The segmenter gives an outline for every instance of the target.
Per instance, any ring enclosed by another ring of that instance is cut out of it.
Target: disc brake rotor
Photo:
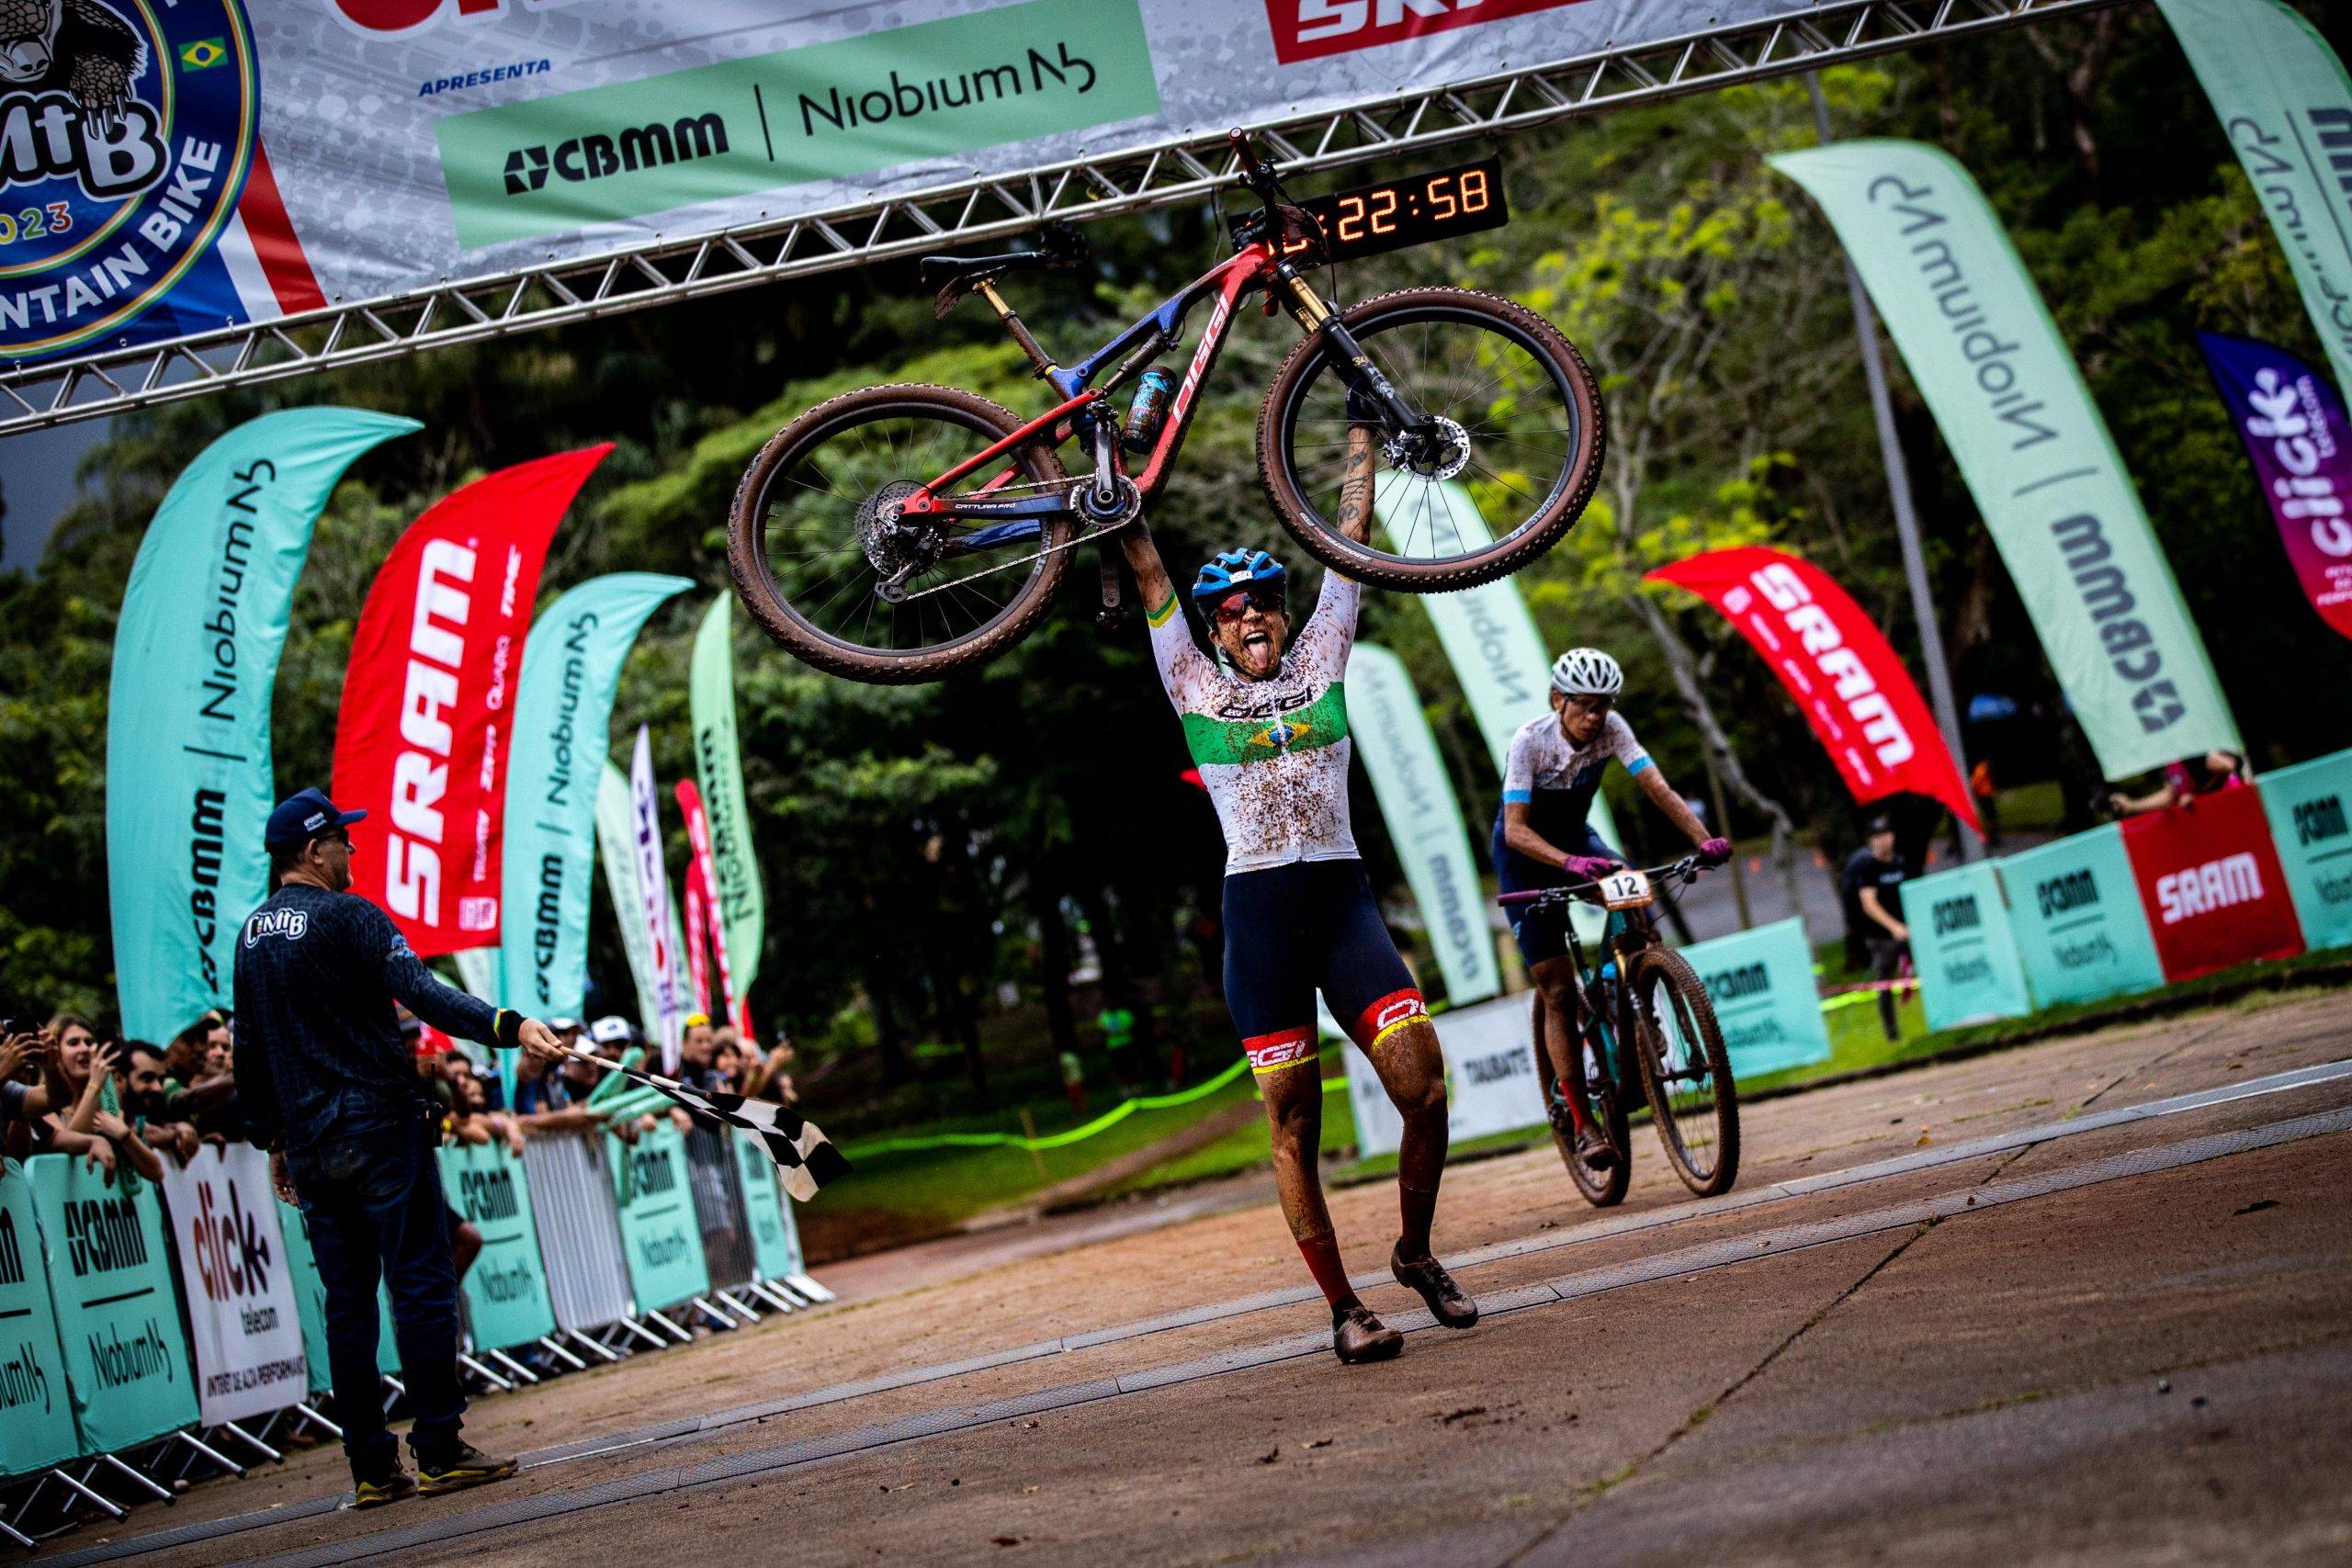
[[[1438,481],[1453,479],[1467,467],[1471,457],[1471,443],[1464,427],[1453,419],[1438,415],[1434,420],[1435,430],[1424,434],[1404,433],[1392,437],[1383,444],[1383,453],[1392,466]]]

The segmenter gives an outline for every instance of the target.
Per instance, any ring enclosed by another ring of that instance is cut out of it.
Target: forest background
[[[615,751],[645,722],[664,781],[689,771],[685,666],[695,619],[726,583],[725,516],[742,466],[781,423],[833,392],[886,380],[945,380],[1034,412],[1040,389],[982,310],[940,322],[904,263],[186,403],[119,420],[82,463],[82,498],[53,531],[37,570],[0,573],[0,996],[6,1011],[113,1008],[104,825],[106,706],[115,621],[139,539],[176,472],[227,426],[270,408],[327,401],[408,413],[426,428],[359,461],[319,525],[276,688],[274,744],[280,793],[327,779],[343,673],[363,595],[395,536],[435,498],[493,468],[607,439],[619,443],[556,535],[542,596],[612,570],[675,571],[706,586],[657,615],[628,666],[614,717]],[[769,918],[754,1014],[795,1030],[838,1134],[1035,1092],[1105,1000],[1136,1008],[1155,1051],[1188,1044],[1196,1074],[1227,1059],[1216,982],[1220,840],[1148,661],[1138,616],[1106,637],[1090,615],[1095,573],[1074,570],[1057,611],[1010,656],[938,685],[885,690],[816,674],[736,622],[740,726]],[[1627,712],[1670,779],[1702,792],[1705,736],[1719,732],[1732,827],[1747,839],[1782,820],[1829,852],[1854,840],[1858,813],[1773,677],[1702,604],[1639,584],[1642,571],[1718,544],[1770,541],[1819,562],[1871,610],[1917,671],[1919,659],[1837,243],[1817,212],[1764,156],[1816,141],[1805,85],[1792,78],[1569,123],[1502,144],[1513,222],[1495,234],[1348,266],[1327,290],[1349,300],[1405,283],[1459,282],[1517,297],[1558,322],[1601,374],[1613,442],[1600,494],[1567,541],[1517,579],[1548,645],[1608,647],[1628,669]],[[1986,189],[2075,352],[2130,466],[2260,769],[2352,745],[2352,651],[2305,604],[2193,339],[2199,327],[2249,335],[2321,358],[2285,260],[2183,57],[2152,7],[2124,7],[1840,70],[1822,78],[1838,136],[1912,136],[1950,149]],[[2075,826],[2098,782],[2012,585],[1920,399],[1889,354],[1942,627],[1962,708],[1980,694],[2012,698],[2020,716],[1968,731],[2007,785],[2050,778]],[[1301,558],[1270,520],[1251,455],[1256,403],[1293,331],[1250,315],[1238,324],[1154,528],[1173,564],[1240,541]],[[1086,270],[1016,279],[1010,292],[1047,347],[1075,357],[1227,253],[1206,204],[1090,224]],[[1399,652],[1417,680],[1481,855],[1500,785],[1425,616],[1409,596],[1371,594],[1362,634]],[[593,1011],[632,1010],[621,948],[600,891],[592,932]],[[1377,885],[1409,934],[1411,902],[1358,769],[1355,821]],[[1611,797],[1634,844],[1668,841],[1629,790]],[[2341,53],[2346,18],[2301,3]]]

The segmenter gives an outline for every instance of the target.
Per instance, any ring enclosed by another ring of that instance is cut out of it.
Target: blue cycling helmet
[[[1191,593],[1197,603],[1220,599],[1231,592],[1270,586],[1280,592],[1285,586],[1285,568],[1266,551],[1260,549],[1226,549],[1201,566]]]

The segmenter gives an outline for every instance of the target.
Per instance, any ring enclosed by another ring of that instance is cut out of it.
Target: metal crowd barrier
[[[526,1140],[523,1158],[554,1314],[560,1333],[608,1361],[620,1359],[620,1352],[600,1336],[634,1333],[657,1348],[667,1341],[637,1323],[610,1179],[601,1156],[601,1138],[575,1132],[537,1135]]]
[[[685,1136],[690,1190],[704,1246],[713,1297],[748,1324],[759,1321],[761,1314],[742,1299],[751,1293],[757,1271],[736,1168],[734,1142],[725,1131],[697,1122]]]

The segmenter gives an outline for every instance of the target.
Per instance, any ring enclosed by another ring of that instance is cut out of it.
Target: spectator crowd
[[[218,1145],[244,1139],[233,1067],[234,1019],[223,1011],[207,1011],[166,1044],[124,1038],[79,1014],[57,1013],[43,1022],[12,1019],[0,1032],[0,1150],[16,1161],[40,1154],[73,1155],[110,1174],[125,1168],[159,1180],[166,1156],[186,1164],[208,1143]],[[443,1037],[402,1011],[401,1026],[428,1093],[440,1108],[443,1142],[480,1145],[501,1140],[519,1155],[525,1138],[540,1132],[602,1129],[632,1143],[665,1114],[687,1125],[684,1110],[616,1117],[589,1101],[607,1075],[594,1063],[571,1057],[551,1065],[516,1052],[512,1095],[487,1049]],[[678,1077],[692,1087],[796,1104],[792,1046],[783,1031],[766,1050],[742,1040],[734,1027],[694,1013],[684,1023]],[[577,1019],[549,1021],[564,1044],[615,1062],[634,1050],[659,1056],[626,1019],[607,1015],[584,1027]],[[459,1261],[466,1262],[466,1237],[459,1235]]]

